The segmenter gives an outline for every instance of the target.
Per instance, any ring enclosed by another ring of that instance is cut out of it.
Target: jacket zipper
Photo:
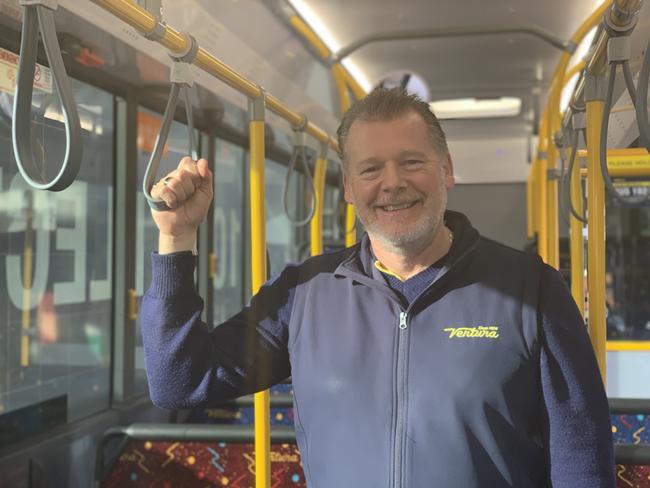
[[[400,312],[399,316],[398,347],[397,357],[396,396],[396,410],[394,455],[393,462],[393,480],[392,484],[393,488],[401,488],[402,483],[404,456],[404,442],[406,423],[406,396],[407,392],[406,377],[406,372],[408,361],[408,312]]]

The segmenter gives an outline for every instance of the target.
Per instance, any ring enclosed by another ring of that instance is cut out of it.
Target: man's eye
[[[361,174],[368,174],[373,172],[377,170],[376,169],[375,167],[367,167],[361,171]]]
[[[420,164],[423,162],[420,160],[414,159],[411,159],[406,161],[406,163],[409,165],[415,165]]]

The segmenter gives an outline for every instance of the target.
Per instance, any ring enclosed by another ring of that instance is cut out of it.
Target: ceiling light
[[[562,90],[560,102],[560,112],[564,113],[568,106],[571,100],[576,85],[579,78],[580,73],[576,73],[565,85]]]
[[[569,66],[572,66],[583,60],[587,55],[592,44],[594,36],[597,31],[597,25],[588,32],[578,46],[570,61]],[[579,74],[575,74],[565,85],[562,89],[560,104],[560,111],[563,113],[567,108],[573,95],[575,87],[579,78]]]
[[[322,21],[315,13],[307,3],[302,0],[287,0],[309,26],[318,36],[323,41],[330,51],[335,52],[341,48],[341,45],[337,42],[332,34]]]
[[[521,107],[521,99],[516,97],[503,97],[486,99],[474,98],[452,99],[432,102],[428,105],[439,119],[491,118],[498,117],[509,117],[516,116],[520,113]]]
[[[287,0],[296,11],[323,42],[332,53],[338,52],[342,47],[327,27],[306,2],[302,0]],[[356,64],[352,62],[348,57],[340,62],[356,80],[367,93],[371,90],[371,85],[365,76]]]
[[[371,85],[370,83],[359,67],[348,58],[341,60],[341,63],[348,71],[352,76],[359,84],[366,93],[369,93],[371,90]]]
[[[577,62],[583,59],[587,54],[591,46],[594,37],[597,30],[598,26],[594,26],[584,37],[583,40],[579,43],[573,56],[573,60]]]

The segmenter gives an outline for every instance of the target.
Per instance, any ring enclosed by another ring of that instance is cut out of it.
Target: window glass
[[[140,299],[151,283],[151,253],[158,250],[158,231],[152,218],[148,204],[141,190],[145,171],[158,134],[162,117],[158,114],[141,108],[138,112],[138,136],[137,140],[138,152],[137,192],[136,205],[136,292]],[[173,121],[161,160],[156,177],[158,179],[176,168],[182,158],[188,155],[189,149],[186,125]],[[148,391],[147,387],[140,322],[138,317],[136,324],[135,376],[135,393],[144,395]]]
[[[244,257],[243,236],[248,236],[249,231],[245,228],[244,209],[244,200],[246,196],[243,192],[245,164],[244,159],[244,148],[217,138],[215,147],[214,164],[214,221],[213,252],[217,259],[216,274],[213,278],[213,317],[215,326],[241,310],[243,303],[243,261]]]
[[[305,86],[305,90],[310,97],[328,110],[333,113],[337,113],[334,103],[335,99],[333,96],[334,94],[333,79],[329,69],[321,63],[316,62],[311,64],[311,69]]]
[[[616,204],[610,201],[607,209],[606,272],[606,302],[607,314],[606,319],[608,339],[650,341],[650,251],[650,206],[627,207]]]
[[[301,245],[298,241],[299,232],[308,230],[308,226],[301,229],[292,225],[284,210],[283,197],[284,184],[288,168],[272,160],[267,159],[265,167],[266,187],[266,238],[269,257],[269,272],[271,276],[278,274],[286,264],[299,261]],[[304,179],[301,173],[294,172],[289,185],[288,202],[289,210],[300,219],[304,218],[307,209],[298,207],[298,195],[297,191],[301,186]]]
[[[341,198],[341,190],[337,187],[326,184],[325,189],[323,203],[323,239],[325,247],[341,244],[342,236],[339,221],[339,209]]]
[[[83,160],[77,179],[68,189],[60,192],[35,191],[29,188],[19,173],[10,148],[13,94],[0,91],[0,147],[5,148],[0,154],[0,310],[0,446],[47,428],[73,421],[108,408],[109,403],[112,272],[113,189],[114,171],[113,96],[79,81],[71,80],[82,128]],[[36,161],[41,163],[44,175],[50,180],[58,171],[65,152],[65,130],[58,96],[36,89],[33,96],[32,148]]]

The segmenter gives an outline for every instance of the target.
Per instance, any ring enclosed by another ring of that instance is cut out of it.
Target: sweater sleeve
[[[215,402],[263,390],[288,377],[291,373],[287,347],[288,337],[288,323],[296,280],[297,267],[288,267],[277,277],[263,286],[242,311],[211,330],[200,318],[204,303],[196,291],[194,281],[195,256],[188,252],[165,255],[152,254],[152,282],[142,301],[140,319],[143,338],[145,362],[151,399],[156,406],[169,409],[208,406]]]
[[[545,264],[541,280],[539,318],[541,330],[540,372],[546,422],[543,431],[549,465],[550,485],[554,488],[611,488],[615,487],[613,448],[613,442],[607,398],[587,330],[577,307],[561,275]]]

